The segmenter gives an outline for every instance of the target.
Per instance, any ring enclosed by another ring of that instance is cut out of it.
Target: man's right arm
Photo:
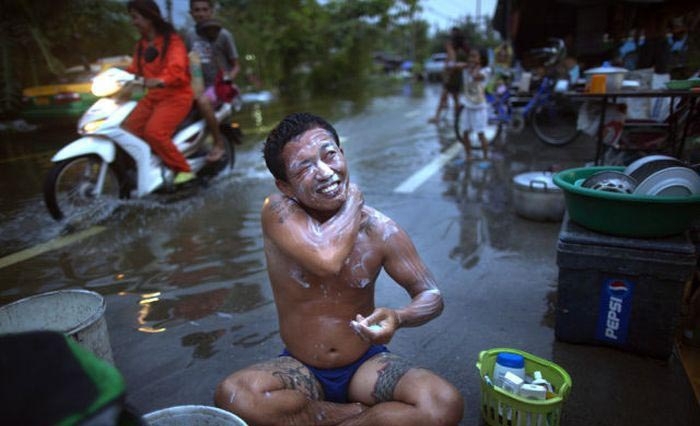
[[[352,184],[347,200],[335,216],[322,223],[313,218],[292,199],[278,194],[267,197],[262,210],[262,226],[264,235],[268,238],[287,256],[311,273],[320,276],[334,275],[340,272],[356,241],[362,217],[361,210],[364,203],[362,193]]]

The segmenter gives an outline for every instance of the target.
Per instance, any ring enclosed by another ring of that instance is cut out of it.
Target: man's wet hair
[[[263,155],[268,169],[276,179],[287,182],[286,168],[282,156],[282,152],[286,144],[311,129],[320,128],[326,130],[332,135],[336,145],[340,146],[339,138],[336,131],[333,126],[324,119],[311,113],[302,112],[289,114],[271,131],[266,140],[263,149]]]

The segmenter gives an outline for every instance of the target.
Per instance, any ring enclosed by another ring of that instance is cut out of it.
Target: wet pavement
[[[611,348],[558,342],[553,333],[558,276],[557,243],[561,223],[535,222],[518,217],[513,210],[511,180],[521,172],[583,166],[596,152],[592,141],[584,135],[562,148],[539,143],[530,130],[509,137],[496,151],[488,167],[478,162],[464,164],[462,152],[451,150],[455,141],[449,120],[439,126],[426,124],[437,103],[439,85],[398,85],[392,93],[354,101],[273,107],[247,111],[245,128],[258,128],[258,133],[250,132],[239,154],[233,176],[183,194],[126,201],[88,227],[96,232],[82,241],[9,263],[7,256],[48,241],[61,241],[68,230],[50,220],[41,201],[41,182],[50,155],[62,144],[43,135],[3,141],[2,202],[0,221],[0,305],[38,292],[77,287],[100,292],[108,302],[106,316],[115,363],[128,383],[128,402],[139,413],[182,404],[211,404],[215,385],[232,371],[278,355],[282,347],[272,295],[267,282],[259,220],[261,200],[275,188],[258,152],[265,132],[288,111],[301,108],[327,116],[340,133],[352,178],[364,192],[366,203],[386,213],[407,230],[427,265],[433,270],[447,306],[440,317],[421,327],[399,331],[389,348],[448,378],[461,390],[466,402],[464,425],[481,425],[479,375],[475,365],[480,351],[500,347],[516,348],[555,362],[570,374],[574,387],[564,406],[562,425],[700,425],[700,409],[677,355],[660,360]],[[410,192],[396,192],[396,188],[433,159],[450,152],[460,152]],[[383,272],[378,279],[377,305],[402,306],[408,298]],[[14,184],[21,175],[23,186]]]

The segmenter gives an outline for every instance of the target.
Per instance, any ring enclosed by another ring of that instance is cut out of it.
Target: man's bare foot
[[[225,153],[225,151],[222,146],[215,145],[210,151],[207,155],[206,159],[210,162],[216,162],[221,160]]]
[[[428,121],[428,123],[436,124],[439,121],[437,117],[431,117]]]

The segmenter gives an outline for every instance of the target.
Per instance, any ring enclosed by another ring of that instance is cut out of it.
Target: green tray
[[[587,178],[595,173],[608,170],[623,171],[625,167],[603,166],[568,169],[555,174],[553,178],[555,184],[563,190],[568,214],[571,220],[591,230],[608,234],[631,237],[661,237],[679,234],[688,229],[694,221],[700,219],[700,195],[684,197],[665,197],[624,194],[595,190],[575,185],[576,181]]]
[[[665,83],[667,88],[673,90],[688,90],[695,86],[694,81],[690,80],[671,80]]]

